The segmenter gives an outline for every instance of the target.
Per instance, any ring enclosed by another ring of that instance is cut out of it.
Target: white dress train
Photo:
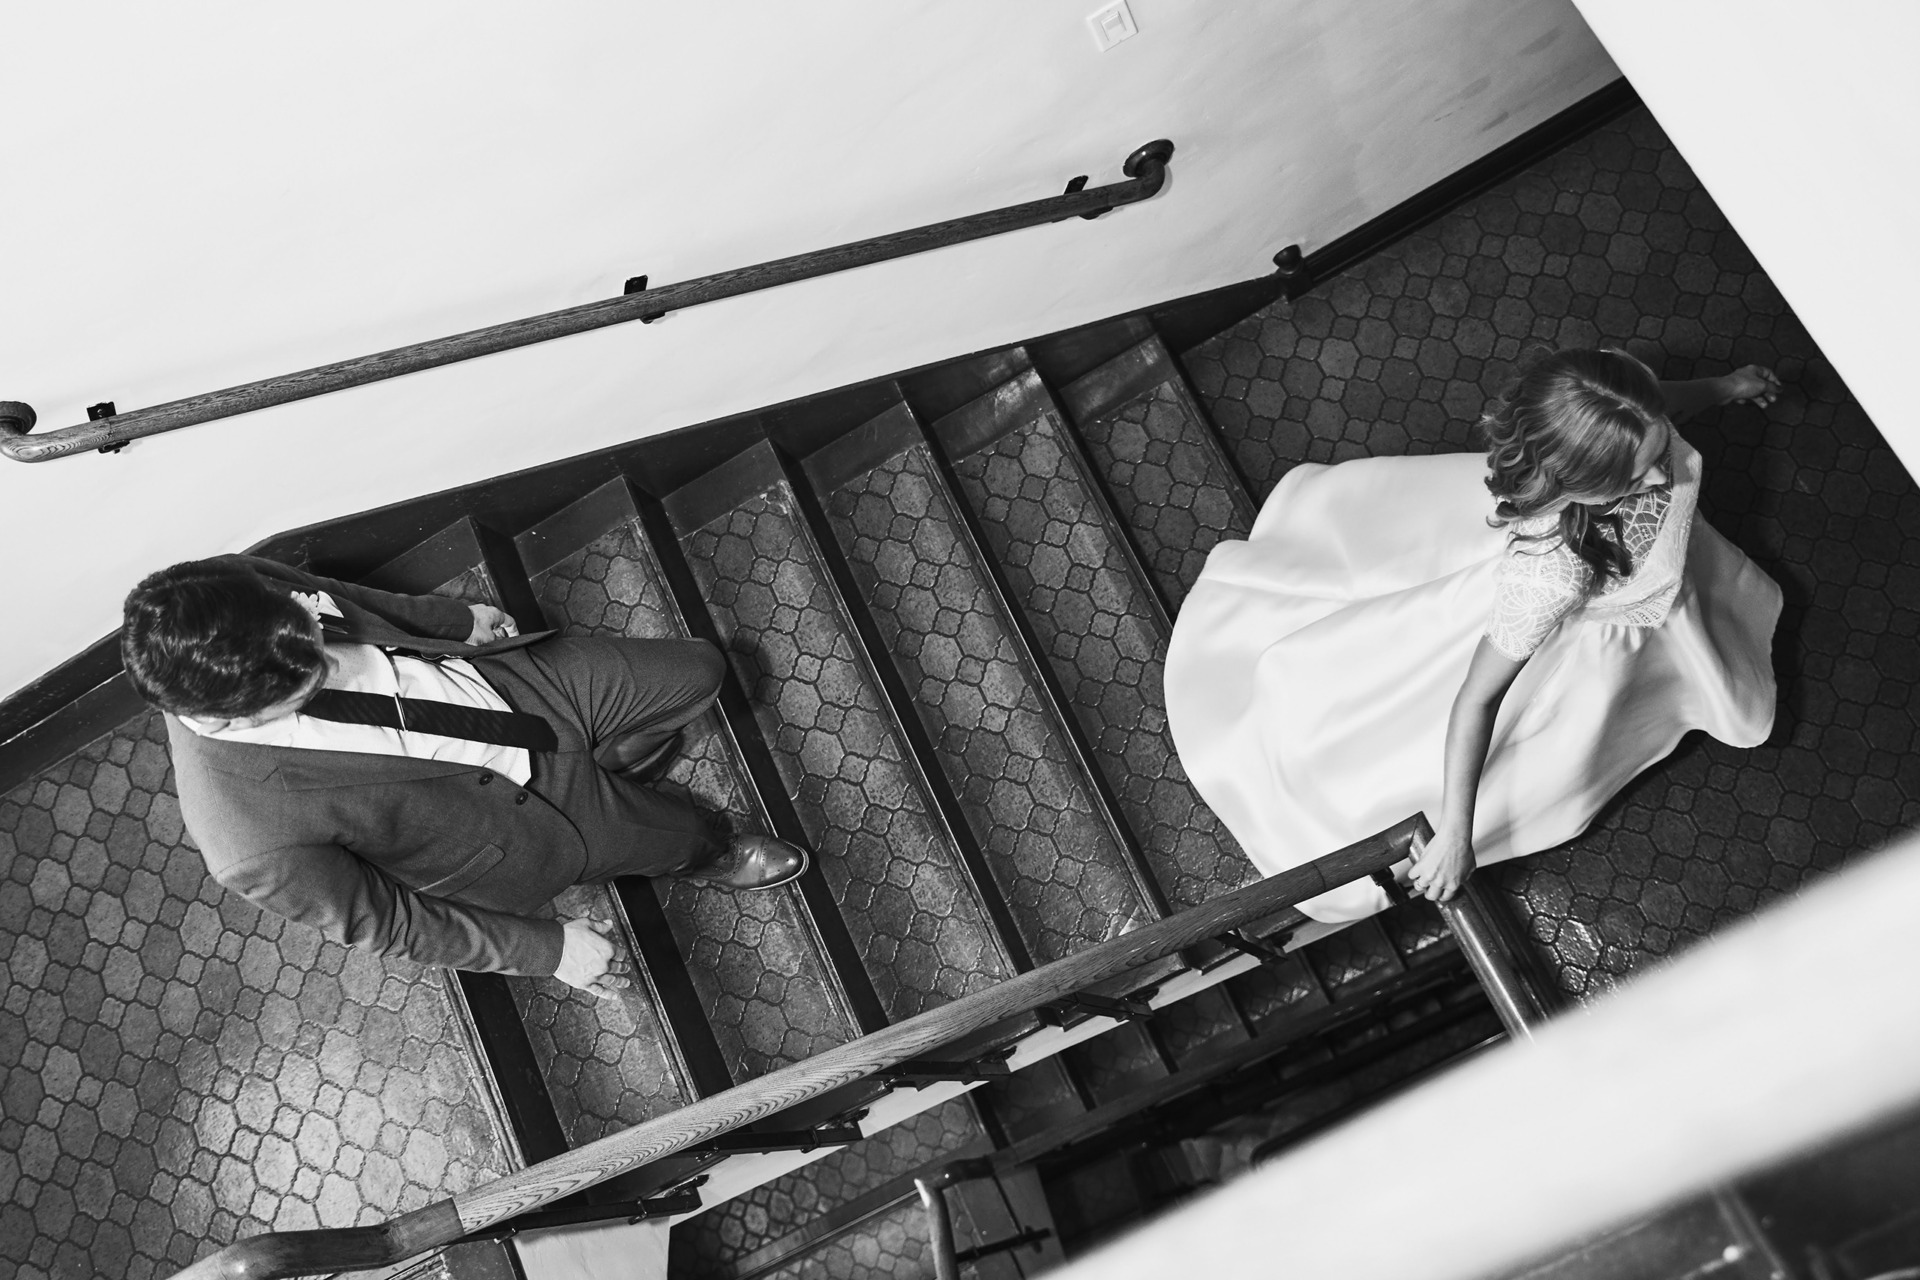
[[[1420,811],[1438,814],[1445,724],[1481,635],[1512,656],[1530,656],[1500,707],[1479,792],[1473,841],[1480,866],[1559,845],[1581,832],[1610,797],[1696,727],[1735,746],[1759,745],[1771,731],[1776,695],[1769,650],[1782,599],[1777,585],[1695,513],[1701,457],[1675,434],[1668,487],[1621,504],[1633,572],[1588,598],[1585,565],[1551,536],[1554,516],[1493,528],[1481,454],[1368,458],[1330,466],[1299,464],[1274,489],[1247,540],[1217,545],[1178,615],[1165,668],[1169,726],[1189,778],[1264,873],[1273,874],[1349,844]],[[1329,922],[1354,920],[1388,905],[1380,889],[1363,880],[1302,904],[1310,916]]]

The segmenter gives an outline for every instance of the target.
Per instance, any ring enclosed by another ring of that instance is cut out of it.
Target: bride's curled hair
[[[1591,588],[1597,591],[1611,576],[1625,576],[1631,569],[1612,499],[1627,492],[1635,479],[1637,454],[1648,436],[1667,416],[1659,382],[1645,365],[1623,351],[1570,349],[1546,354],[1522,369],[1484,413],[1480,425],[1487,441],[1490,473],[1486,483],[1496,502],[1493,524],[1500,525],[1548,510],[1561,501],[1558,538],[1593,569]]]

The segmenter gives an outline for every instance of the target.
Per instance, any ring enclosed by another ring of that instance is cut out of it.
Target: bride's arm
[[[1416,892],[1435,901],[1449,900],[1473,871],[1475,865],[1471,839],[1478,788],[1488,752],[1494,721],[1502,700],[1527,660],[1508,657],[1483,636],[1475,650],[1466,676],[1451,709],[1446,736],[1443,771],[1443,796],[1433,838],[1417,850],[1410,880]]]
[[[1670,418],[1678,419],[1706,409],[1737,401],[1751,401],[1764,408],[1779,395],[1781,384],[1771,370],[1758,365],[1748,365],[1720,377],[1677,381],[1661,381],[1660,386]]]

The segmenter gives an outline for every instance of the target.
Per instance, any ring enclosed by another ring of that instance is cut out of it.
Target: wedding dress
[[[1696,515],[1701,456],[1674,433],[1668,483],[1618,504],[1632,571],[1589,596],[1589,568],[1555,537],[1556,515],[1493,527],[1482,454],[1388,457],[1292,468],[1266,502],[1247,540],[1217,545],[1177,617],[1164,671],[1173,740],[1189,777],[1257,866],[1270,875],[1359,840],[1416,812],[1439,813],[1445,728],[1451,707],[1482,634],[1507,656],[1528,659],[1500,706],[1478,795],[1473,842],[1479,866],[1560,845],[1580,833],[1618,790],[1696,727],[1734,746],[1757,746],[1771,731],[1776,696],[1770,651],[1781,591],[1759,568]],[[1387,906],[1382,890],[1362,880],[1302,904],[1307,914],[1330,923],[1357,919]]]

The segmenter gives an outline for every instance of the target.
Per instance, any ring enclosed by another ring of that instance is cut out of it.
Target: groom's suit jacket
[[[546,975],[558,967],[562,926],[525,915],[583,877],[587,845],[571,819],[539,795],[489,771],[455,763],[375,754],[276,747],[203,738],[169,715],[167,721],[182,815],[215,880],[263,908],[318,928],[331,939],[424,963],[472,970]],[[321,619],[330,641],[369,643],[425,656],[483,657],[533,643],[548,631],[468,647],[474,617],[462,600],[394,594],[328,579],[255,557],[235,556],[272,584],[296,592],[327,591],[344,617]]]

